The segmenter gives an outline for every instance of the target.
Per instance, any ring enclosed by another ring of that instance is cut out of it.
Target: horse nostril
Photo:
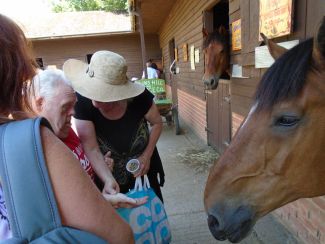
[[[213,84],[214,86],[215,80],[214,79],[211,79],[210,83],[212,87]]]
[[[212,234],[216,239],[221,241],[226,240],[226,234],[225,232],[220,225],[220,223],[217,218],[212,215],[208,215],[208,223],[209,229]]]
[[[209,215],[208,218],[208,225],[214,228],[218,228],[219,226],[219,222],[216,217],[212,216],[214,215]]]
[[[247,226],[251,225],[251,219],[249,219],[244,221],[240,224],[240,225],[242,229]]]

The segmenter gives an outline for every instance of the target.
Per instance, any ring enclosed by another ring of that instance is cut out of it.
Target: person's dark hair
[[[158,67],[156,63],[151,63],[151,67],[157,70],[158,70]]]
[[[10,115],[15,119],[21,118],[26,111],[32,111],[31,107],[28,101],[28,87],[29,89],[28,81],[32,80],[36,73],[36,69],[37,65],[34,58],[31,54],[31,50],[28,42],[23,32],[17,24],[7,17],[0,14],[0,90],[0,123],[9,119],[5,117]]]

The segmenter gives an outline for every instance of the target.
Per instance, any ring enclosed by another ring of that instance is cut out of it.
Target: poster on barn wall
[[[185,42],[182,47],[183,51],[183,61],[186,62],[188,61],[188,50],[187,45]]]
[[[232,50],[234,51],[241,50],[241,19],[232,22]]]
[[[175,48],[174,49],[175,61],[178,62],[178,51],[177,47]]]
[[[282,36],[290,34],[292,32],[293,4],[293,0],[260,0],[259,10],[259,33],[263,33],[269,38],[273,38]],[[259,38],[260,42],[262,39],[260,36]]]

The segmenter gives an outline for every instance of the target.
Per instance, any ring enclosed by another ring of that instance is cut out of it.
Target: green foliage
[[[93,11],[100,10],[110,12],[123,13],[127,13],[128,5],[127,0],[52,0],[52,10],[55,12],[61,12],[82,11]]]

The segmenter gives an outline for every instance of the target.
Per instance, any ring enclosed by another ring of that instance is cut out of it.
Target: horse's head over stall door
[[[255,102],[248,115],[238,131],[229,147],[210,171],[205,190],[204,199],[205,208],[208,215],[208,224],[211,232],[216,239],[221,240],[228,239],[233,242],[237,242],[247,236],[257,220],[271,211],[297,199],[320,196],[325,194],[325,16],[317,34],[314,39],[307,40],[288,51],[281,48],[271,41],[265,40],[268,45],[271,54],[276,57],[280,56],[264,75],[257,89]]]
[[[208,90],[212,90],[217,89],[220,77],[225,73],[229,73],[229,47],[228,32],[222,25],[218,29],[211,33],[208,33],[206,29],[202,29],[203,35],[203,48],[205,60],[205,65],[204,74],[202,80]]]

